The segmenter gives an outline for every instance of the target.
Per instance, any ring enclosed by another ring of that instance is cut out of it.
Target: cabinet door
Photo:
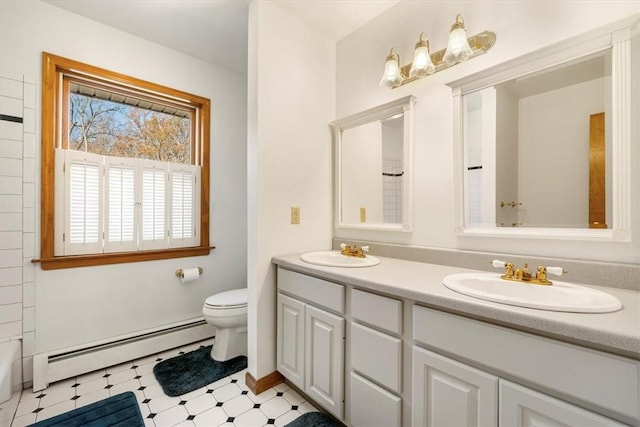
[[[278,298],[277,325],[277,367],[278,371],[296,386],[303,390],[304,386],[304,338],[305,304],[299,301],[279,293]]]
[[[311,306],[307,305],[305,311],[305,327],[306,331],[305,342],[305,391],[321,405],[340,419],[343,419],[344,369],[344,319]]]
[[[499,387],[500,391],[499,414],[500,425],[507,427],[566,427],[571,426],[580,427],[584,426],[597,427],[612,426],[622,427],[622,424],[555,398],[549,396],[501,379]]]
[[[433,427],[442,426],[498,426],[497,410],[498,388],[498,378],[476,369],[424,349],[414,346],[413,354],[412,425]]]

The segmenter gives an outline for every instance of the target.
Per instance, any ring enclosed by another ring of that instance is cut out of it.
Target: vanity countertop
[[[419,304],[548,337],[640,360],[640,292],[631,290],[606,287],[588,286],[608,293],[618,298],[623,304],[623,309],[610,313],[567,313],[525,308],[501,304],[470,297],[453,291],[442,285],[444,277],[451,274],[477,271],[462,268],[380,257],[380,265],[363,268],[342,268],[313,265],[302,261],[299,254],[273,257],[272,262],[282,267],[332,281],[345,283],[384,294],[412,300]]]

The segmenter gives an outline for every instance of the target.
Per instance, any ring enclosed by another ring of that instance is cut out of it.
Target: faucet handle
[[[340,245],[340,249],[345,249],[347,247],[346,243],[341,243]]]
[[[549,273],[560,276],[564,274],[569,273],[561,267],[546,267],[546,271]]]
[[[363,252],[369,252],[369,246],[362,246],[361,248]]]
[[[506,262],[499,260],[496,259],[491,262],[492,266],[496,268],[502,268],[506,267]]]

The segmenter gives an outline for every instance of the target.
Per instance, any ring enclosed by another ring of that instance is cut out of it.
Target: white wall
[[[501,202],[520,202],[518,194],[519,154],[518,125],[519,109],[518,100],[507,90],[497,88],[496,93],[497,108],[496,117],[496,133],[494,153],[496,160],[496,175],[495,182],[496,196],[494,205],[496,213],[496,224],[502,224],[508,227],[522,222],[520,218],[521,206],[509,206],[499,207]]]
[[[381,175],[383,158],[382,151],[382,126],[380,120],[367,124],[347,129],[342,132],[341,156],[345,165],[350,165],[341,169],[341,191],[342,201],[341,212],[342,222],[350,224],[361,224],[360,209],[366,209],[365,222],[374,224],[383,222],[383,180]]]
[[[523,203],[521,208],[524,214],[523,220],[524,226],[554,226],[586,228],[589,223],[589,153],[590,115],[605,112],[604,93],[605,78],[601,78],[520,99],[519,103],[518,140],[518,201]]]
[[[49,271],[35,267],[35,342],[33,352],[42,353],[92,342],[201,316],[201,309],[204,299],[215,292],[246,286],[246,77],[70,13],[40,1],[1,1],[0,6],[0,67],[36,77],[36,199],[40,190],[40,142],[41,55],[44,51],[210,98],[212,103],[211,136],[211,179],[210,242],[217,247],[209,256]],[[176,268],[202,266],[205,273],[197,283],[183,285],[174,275]],[[35,257],[39,254],[39,229],[36,229]],[[37,224],[39,216],[39,203],[35,203]],[[30,267],[26,258],[25,268]]]
[[[276,367],[275,329],[276,305],[275,267],[271,263],[271,256],[313,250],[329,249],[331,245],[332,208],[331,139],[328,123],[334,118],[335,60],[335,44],[273,3],[264,1],[253,1],[249,9],[248,124],[248,284],[249,290],[248,345],[249,372],[256,380],[272,373]],[[290,210],[292,206],[300,207],[300,225],[290,225]]]
[[[640,216],[635,211],[632,227],[633,243],[605,243],[578,241],[555,241],[513,238],[509,239],[455,236],[454,231],[452,96],[446,83],[619,19],[640,12],[640,2],[612,1],[575,2],[571,1],[485,1],[481,2],[459,1],[417,2],[405,1],[397,5],[340,41],[337,46],[336,117],[343,117],[410,94],[417,96],[415,111],[414,153],[415,164],[414,185],[414,232],[398,233],[335,229],[336,236],[345,239],[353,238],[418,246],[505,252],[517,254],[640,263]],[[411,61],[413,48],[420,33],[425,32],[429,38],[431,49],[436,51],[445,47],[450,27],[458,12],[463,16],[470,36],[485,30],[495,31],[497,38],[495,46],[485,55],[393,90],[379,87],[378,82],[383,70],[384,60],[391,47],[397,47],[403,65]],[[632,170],[640,169],[640,159],[637,155],[632,158]],[[640,194],[635,188],[633,205],[637,207]]]

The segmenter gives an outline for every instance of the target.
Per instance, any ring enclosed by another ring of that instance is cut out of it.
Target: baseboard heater
[[[215,329],[202,318],[197,318],[162,327],[122,336],[82,346],[58,350],[51,353],[40,353],[33,356],[33,392],[45,389],[50,383],[108,367],[184,345],[209,338],[214,336]]]

